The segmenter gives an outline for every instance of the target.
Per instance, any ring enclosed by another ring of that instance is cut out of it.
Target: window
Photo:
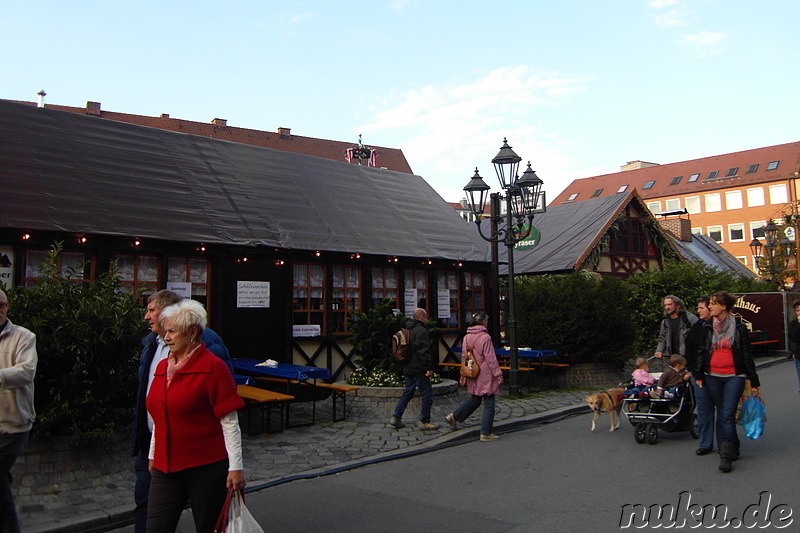
[[[732,224],[728,224],[728,228],[729,242],[743,241],[745,240],[744,225],[743,223],[736,223]]]
[[[90,281],[94,278],[92,265],[91,261],[87,261],[85,252],[80,251],[63,251],[58,254],[57,263],[60,268],[60,272],[63,277],[71,281],[79,282]],[[40,267],[48,258],[50,252],[46,250],[27,250],[25,253],[25,266],[23,280],[23,285],[29,287],[36,284],[41,274]]]
[[[680,199],[669,199],[665,201],[665,211],[671,211],[678,210],[681,208],[680,203]]]
[[[688,183],[692,183],[698,180],[700,173],[694,173],[689,177],[687,181]]]
[[[705,212],[712,212],[721,211],[721,195],[718,193],[714,193],[705,195]]]
[[[746,266],[747,266],[747,258],[744,256],[737,256],[736,259],[741,263]]]
[[[737,175],[739,168],[737,167],[733,167],[729,169],[726,174],[726,177],[731,177]]]
[[[770,203],[773,204],[788,203],[788,198],[786,184],[780,184],[776,185],[769,185],[769,191]]]
[[[758,170],[759,166],[759,164],[752,164],[751,166],[750,164],[746,172],[747,174],[754,173]]]
[[[595,190],[593,194],[591,196],[592,198],[597,197],[601,195],[604,189],[602,188]]]
[[[294,265],[293,274],[293,325],[319,325],[323,334],[325,333],[324,320],[324,308],[325,270],[323,265],[300,263]]]
[[[751,188],[746,190],[747,201],[749,207],[759,206],[763,206],[765,204],[763,188],[759,187],[757,188]]]
[[[768,171],[773,170],[778,168],[780,161],[773,161],[769,163],[766,170]]]
[[[416,302],[405,302],[406,309],[423,308],[429,311],[429,315],[432,314],[432,310],[428,309],[428,292],[427,273],[423,270],[405,270],[405,282],[404,286],[406,290],[416,289]]]
[[[142,289],[145,294],[156,292],[161,285],[160,281],[160,266],[158,258],[154,256],[140,255],[117,255],[115,258],[117,262],[121,285],[124,289],[132,292]]]
[[[691,197],[686,197],[684,201],[685,202],[685,206],[689,214],[697,214],[701,213],[701,205],[699,196],[695,196]]]
[[[670,186],[673,186],[679,184],[682,178],[682,176],[677,176],[673,178],[670,183]]]
[[[761,238],[765,237],[764,229],[766,225],[766,221],[760,221],[756,222],[752,222],[749,224],[751,230],[752,238]]]
[[[459,294],[458,273],[454,271],[440,272],[437,275],[437,290],[442,291],[447,290],[449,294],[449,316],[438,316],[439,323],[440,327],[447,328],[455,328],[459,327],[458,318],[460,314],[459,303]]]
[[[661,210],[661,205],[660,201],[656,201],[654,202],[648,202],[647,205],[648,209],[654,214],[660,212]]]
[[[651,180],[647,182],[646,183],[643,187],[644,190],[650,189],[654,186],[655,182],[655,180]]]
[[[394,308],[399,308],[398,287],[398,273],[397,269],[387,268],[373,268],[371,272],[372,274],[372,289],[371,293],[372,301],[372,307],[377,307],[380,302],[383,298],[387,298],[391,300]]]
[[[620,193],[625,192],[627,189],[629,185],[627,184],[625,184],[620,187],[617,192]]]
[[[208,260],[199,258],[169,257],[167,260],[168,267],[167,280],[169,282],[191,283],[191,298],[200,302],[208,309],[208,284],[210,263]]]
[[[743,207],[742,194],[740,190],[734,191],[728,191],[725,193],[726,209],[740,209]]]
[[[691,229],[691,233],[694,235],[702,235],[703,233],[702,227],[694,227],[692,228]]]
[[[464,291],[465,295],[464,310],[464,314],[465,324],[470,322],[472,313],[480,311],[485,311],[483,283],[483,276],[478,273],[465,272],[464,275]]]
[[[707,234],[710,238],[719,243],[723,243],[722,230],[722,226],[709,226],[707,229]]]
[[[719,171],[711,171],[707,176],[705,179],[708,180],[716,179],[719,173]]]
[[[618,230],[612,239],[611,244],[611,250],[614,255],[635,255],[640,256],[646,254],[647,246],[644,229],[640,220],[631,218],[627,218],[622,220]]]
[[[577,197],[580,194],[578,193],[573,193],[568,197],[567,201],[574,201]]]
[[[330,320],[331,324],[330,331],[334,333],[345,333],[350,332],[349,324],[361,310],[361,295],[360,268],[352,266],[332,266],[332,295]]]

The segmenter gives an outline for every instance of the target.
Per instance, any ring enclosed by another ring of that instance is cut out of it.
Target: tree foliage
[[[34,436],[71,435],[77,443],[110,438],[130,425],[136,390],[136,374],[141,338],[147,331],[136,295],[121,290],[115,266],[92,282],[85,283],[70,281],[75,272],[62,272],[57,259],[63,247],[62,243],[54,243],[47,259],[39,268],[39,278],[33,287],[16,287],[8,292],[11,321],[36,333],[39,360],[34,384],[37,421],[34,425]]]

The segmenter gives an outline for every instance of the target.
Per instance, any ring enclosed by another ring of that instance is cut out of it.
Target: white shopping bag
[[[241,492],[230,490],[224,506],[214,529],[214,533],[264,533],[264,531],[255,520],[245,505],[243,496]]]

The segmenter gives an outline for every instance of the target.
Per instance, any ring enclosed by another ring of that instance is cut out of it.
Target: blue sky
[[[211,1],[1,1],[0,98],[33,101],[41,88],[47,92],[46,103],[76,106],[99,100],[104,110],[149,115],[168,113],[173,117],[206,122],[216,117],[227,119],[229,125],[273,131],[288,126],[297,135],[356,142],[359,133],[366,144],[402,148],[414,172],[424,177],[447,201],[458,201],[476,166],[491,187],[498,188],[491,162],[505,137],[543,180],[549,198],[553,198],[574,179],[618,171],[621,164],[634,160],[667,163],[800,140],[800,39],[797,35],[800,5],[796,0],[613,0],[524,0],[520,1],[378,0],[368,2],[239,0]]]

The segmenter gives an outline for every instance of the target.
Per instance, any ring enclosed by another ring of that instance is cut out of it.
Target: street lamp
[[[494,228],[489,236],[484,235],[481,226],[482,218],[490,188],[479,174],[478,169],[464,188],[468,196],[469,207],[473,215],[481,237],[488,242],[505,244],[507,248],[508,266],[508,315],[506,325],[510,350],[509,395],[514,396],[521,396],[521,373],[519,369],[518,350],[516,336],[517,320],[515,312],[515,288],[513,250],[515,245],[530,235],[532,221],[535,214],[545,212],[544,192],[542,188],[543,182],[533,171],[529,162],[521,177],[517,174],[521,159],[512,149],[504,138],[503,145],[497,155],[492,160],[503,194],[498,194],[498,198],[506,201],[505,226],[499,227],[503,215],[492,211],[491,216]],[[527,225],[523,224],[527,218]]]
[[[761,275],[769,274],[769,279],[776,282],[781,289],[782,285],[778,280],[777,275],[785,270],[786,262],[793,252],[793,243],[785,236],[778,242],[779,229],[771,219],[764,229],[766,243],[764,246],[759,239],[754,237],[749,246],[753,257],[754,264]],[[760,259],[766,258],[766,266],[762,268]],[[776,261],[778,257],[783,257],[783,263]],[[764,253],[762,256],[762,249]]]

